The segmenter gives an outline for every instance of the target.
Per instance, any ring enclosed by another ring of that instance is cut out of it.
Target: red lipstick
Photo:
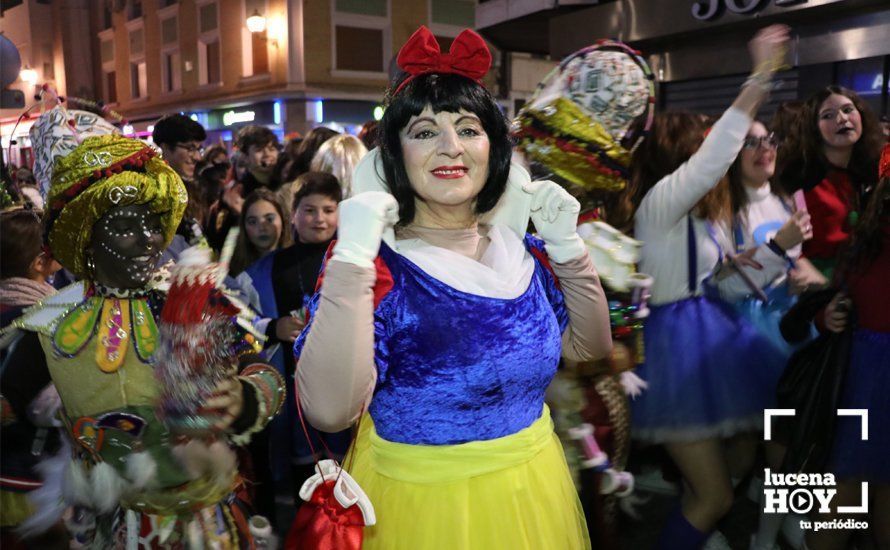
[[[433,176],[440,179],[457,179],[463,177],[468,172],[468,168],[462,165],[457,165],[453,166],[441,166],[429,171]]]

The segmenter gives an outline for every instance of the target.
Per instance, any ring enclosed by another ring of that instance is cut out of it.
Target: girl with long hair
[[[292,243],[291,232],[287,230],[285,226],[289,217],[284,208],[277,199],[276,194],[270,190],[261,188],[254,191],[245,200],[242,215],[239,224],[240,231],[231,263],[231,272],[233,276],[239,274],[256,261],[272,251],[288,246]]]
[[[783,315],[795,303],[797,294],[823,286],[827,281],[801,253],[801,244],[813,236],[809,215],[804,209],[796,211],[790,197],[769,183],[774,174],[779,138],[759,121],[754,121],[749,128],[739,155],[730,167],[726,177],[730,196],[731,218],[726,239],[732,246],[730,253],[744,256],[756,265],[724,269],[716,278],[721,298],[732,304],[773,346],[778,359],[771,364],[777,369],[768,374],[769,383],[763,389],[767,394],[770,408],[776,406],[773,402],[778,382],[793,349],[780,335],[779,324]],[[758,530],[753,539],[751,550],[771,549],[786,516],[778,514],[761,514]],[[785,448],[773,442],[765,445],[767,464],[778,471]],[[759,437],[752,433],[736,441],[748,448],[747,457],[754,458],[753,450],[760,444]]]
[[[743,476],[751,460],[725,447],[727,439],[761,427],[766,390],[775,359],[767,341],[728,306],[704,293],[710,279],[729,249],[722,228],[728,225],[730,210],[728,185],[718,185],[741,150],[755,114],[768,93],[773,73],[781,61],[788,38],[788,27],[777,25],[759,31],[748,45],[755,70],[732,105],[709,130],[702,117],[680,113],[658,115],[649,138],[635,151],[632,190],[641,200],[635,216],[635,237],[643,241],[640,270],[653,276],[650,316],[645,326],[646,357],[637,373],[649,383],[649,389],[632,402],[633,437],[645,443],[663,445],[682,474],[684,489],[680,506],[671,516],[662,533],[658,548],[699,549],[720,518],[727,513],[733,502],[733,480]]]
[[[883,142],[880,125],[868,106],[856,93],[843,87],[831,85],[813,94],[804,104],[801,110],[798,131],[790,134],[787,138],[777,171],[778,180],[787,194],[802,190],[813,227],[813,238],[804,245],[803,253],[829,278],[855,227],[865,195],[877,181],[876,167]]]

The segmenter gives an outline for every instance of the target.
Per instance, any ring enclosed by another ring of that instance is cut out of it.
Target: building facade
[[[663,108],[687,109],[717,115],[730,104],[751,67],[746,45],[756,30],[772,23],[784,23],[792,27],[793,37],[787,70],[778,75],[783,84],[763,110],[766,115],[781,101],[805,98],[819,88],[835,82],[857,91],[878,114],[888,114],[888,76],[890,65],[890,4],[883,0],[484,0],[478,3],[476,22],[480,33],[499,48],[557,60],[601,38],[617,38],[642,51],[657,77],[659,106]],[[511,65],[506,72],[524,75],[531,70],[523,59]]]
[[[420,23],[437,27],[441,37],[455,36],[463,24],[473,25],[473,3],[464,1],[463,19],[440,18],[442,2],[399,0],[126,0],[108,0],[93,19],[96,42],[97,88],[106,101],[128,116],[136,132],[145,131],[159,115],[176,111],[187,112],[208,128],[212,138],[229,141],[236,128],[251,123],[266,124],[281,135],[306,132],[314,126],[324,124],[351,130],[373,117],[387,84],[394,51]],[[262,31],[248,29],[248,20],[252,15],[263,18]]]
[[[89,50],[88,63],[67,69],[64,74],[88,74],[89,88],[75,94],[55,72],[61,93],[100,99],[128,119],[127,131],[140,136],[149,135],[155,120],[168,113],[183,112],[202,123],[210,133],[209,140],[230,142],[238,128],[251,123],[267,125],[281,137],[303,133],[321,124],[353,132],[364,122],[380,116],[383,94],[394,71],[397,50],[420,24],[428,25],[446,49],[461,29],[474,26],[475,0],[28,0],[8,12],[39,5],[44,15],[30,18],[29,27],[67,25],[60,13],[64,5],[82,1],[89,6],[86,17],[76,29],[76,42]],[[253,33],[247,22],[251,16],[260,16],[262,25],[252,20]]]

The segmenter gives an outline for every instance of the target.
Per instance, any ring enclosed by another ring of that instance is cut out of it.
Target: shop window
[[[431,23],[438,25],[447,25],[464,28],[475,28],[475,0],[430,0],[430,15]]]
[[[886,85],[884,81],[884,72],[885,60],[884,56],[844,61],[836,63],[836,83],[854,91],[868,104],[875,113],[881,113],[882,99]]]
[[[147,78],[146,65],[145,61],[130,63],[131,93],[131,97],[134,99],[147,97]]]
[[[371,16],[386,17],[388,14],[388,0],[336,0],[335,5],[336,12]]]
[[[385,72],[384,61],[384,31],[380,29],[363,28],[337,25],[335,34],[336,46],[336,69],[341,70],[371,72]]]

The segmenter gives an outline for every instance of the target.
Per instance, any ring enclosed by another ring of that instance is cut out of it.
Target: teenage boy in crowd
[[[182,178],[189,196],[189,203],[173,241],[159,260],[162,264],[172,259],[177,259],[182,250],[203,241],[202,217],[201,213],[202,209],[199,198],[203,196],[198,186],[195,173],[197,164],[202,160],[204,142],[207,136],[202,125],[188,117],[178,113],[163,117],[156,122],[152,134],[152,141],[162,150],[162,158]]]
[[[225,190],[219,203],[210,216],[210,223],[206,229],[207,237],[211,246],[216,249],[220,248],[229,229],[237,225],[245,197],[258,188],[266,187],[274,191],[281,185],[273,177],[279,154],[279,142],[277,136],[268,128],[257,125],[249,125],[239,131],[235,143],[236,147],[246,160],[246,168],[239,180]]]
[[[338,206],[342,198],[341,186],[336,177],[327,173],[309,172],[298,177],[299,189],[293,197],[291,222],[296,231],[295,245],[270,253],[246,270],[259,295],[263,317],[269,319],[265,333],[268,338],[267,347],[280,346],[270,361],[288,381],[285,412],[275,419],[266,429],[271,437],[271,449],[261,449],[260,454],[271,458],[270,470],[277,484],[291,475],[294,485],[295,503],[298,507],[301,501],[297,495],[300,486],[313,472],[314,458],[307,441],[296,413],[293,380],[295,365],[292,349],[293,341],[305,324],[307,303],[315,290],[320,267],[338,226]],[[321,433],[307,426],[316,450],[324,449],[319,439],[323,437],[326,445],[334,455],[343,456],[350,441],[349,430],[335,434]],[[264,500],[258,495],[258,502]]]
[[[195,179],[195,172],[196,166],[202,159],[204,142],[207,136],[205,130],[202,125],[186,116],[181,114],[174,114],[163,117],[155,124],[152,134],[153,142],[161,148],[163,158],[178,174],[187,185]]]

